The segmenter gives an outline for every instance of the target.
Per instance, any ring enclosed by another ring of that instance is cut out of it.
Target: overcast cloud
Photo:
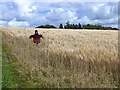
[[[1,2],[0,5],[2,13],[1,11],[0,14],[0,25],[3,26],[8,26],[27,27],[35,27],[41,25],[47,24],[51,24],[57,26],[61,23],[65,24],[67,22],[65,21],[70,21],[72,23],[81,23],[82,25],[87,24],[97,24],[101,25],[114,27],[118,28],[118,3],[116,2],[104,2],[106,3],[100,2],[97,3],[93,2],[72,2],[53,2],[55,3],[49,2],[22,2],[19,0],[15,0],[12,2]]]

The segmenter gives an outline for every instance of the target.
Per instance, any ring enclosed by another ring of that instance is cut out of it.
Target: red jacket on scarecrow
[[[30,35],[29,39],[30,37],[30,39],[33,38],[34,43],[39,44],[41,39],[42,37],[43,39],[43,36],[38,34],[38,32],[39,31],[35,30],[35,34],[34,35]]]

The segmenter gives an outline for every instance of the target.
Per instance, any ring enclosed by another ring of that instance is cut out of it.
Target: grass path
[[[0,90],[2,87],[2,44],[0,42],[0,82],[1,80],[0,85]]]
[[[29,83],[27,80],[26,82],[26,77],[23,77],[21,80],[20,75],[20,73],[18,71],[19,66],[16,61],[16,58],[10,54],[10,48],[6,47],[8,46],[3,45],[2,48],[2,88],[21,88],[22,87],[26,88],[30,87],[28,88],[33,87],[31,88],[35,87],[34,88],[38,87],[33,85],[35,84],[31,82]]]
[[[2,60],[3,58],[2,62],[2,66],[3,64],[2,69],[2,81],[3,79],[2,86],[4,88],[9,88],[7,87],[12,88],[10,87],[15,88],[16,87],[15,83],[14,74],[14,65],[13,65],[11,61],[11,63],[9,62],[11,59],[9,55],[8,54],[8,50],[4,45],[3,47],[3,51],[2,49],[3,53],[2,51],[3,55]]]
[[[1,80],[0,85],[0,90],[2,87],[2,32],[0,30],[0,82]]]
[[[20,79],[19,74],[17,71],[17,67],[16,58],[14,57],[10,54],[10,50],[7,46],[3,45],[2,48],[2,88],[16,88],[23,87],[27,87],[30,85],[24,80]]]

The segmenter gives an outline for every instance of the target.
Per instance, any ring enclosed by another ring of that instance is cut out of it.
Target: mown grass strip
[[[0,90],[2,87],[2,45],[0,41]]]
[[[19,73],[17,71],[17,62],[16,64],[17,59],[13,56],[12,56],[10,52],[10,48],[5,45],[3,45],[2,52],[2,86],[3,90],[5,88],[20,88],[24,87],[25,88],[30,86],[32,86],[28,84],[30,83],[27,83],[27,81],[21,79]]]
[[[13,89],[18,88],[32,88],[32,87],[36,88],[38,86],[35,85],[34,87],[33,82],[28,82],[25,78],[27,77],[22,77],[22,79],[20,73],[18,71],[19,65],[17,64],[17,60],[10,52],[10,48],[5,45],[3,45],[2,52],[2,87],[3,89],[8,88],[15,88]]]
[[[12,61],[13,58],[11,56],[8,52],[9,52],[9,50],[4,44],[2,47],[2,88],[15,88],[16,86],[16,80],[14,79],[15,77],[14,71],[15,73],[14,67],[15,67],[13,63],[9,61]]]

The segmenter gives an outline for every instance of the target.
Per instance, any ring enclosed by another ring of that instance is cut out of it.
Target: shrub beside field
[[[33,41],[29,39],[29,35],[34,33],[34,29],[30,28],[0,28],[1,31],[2,29],[3,35],[3,44],[7,46],[10,50],[10,54],[16,58],[15,60],[13,59],[14,62],[16,67],[14,67],[15,71],[17,74],[17,78],[19,78],[19,82],[16,82],[16,86],[19,87],[48,87],[65,88],[69,87],[70,88],[74,87],[85,88],[106,88],[117,87],[119,86],[118,77],[119,79],[118,72],[118,31],[110,31],[98,30],[100,31],[94,30],[95,31],[89,30],[65,30],[49,29],[51,30],[45,29],[38,29],[39,32],[44,36],[45,40],[42,40],[39,46],[37,48],[36,46],[33,42]]]

